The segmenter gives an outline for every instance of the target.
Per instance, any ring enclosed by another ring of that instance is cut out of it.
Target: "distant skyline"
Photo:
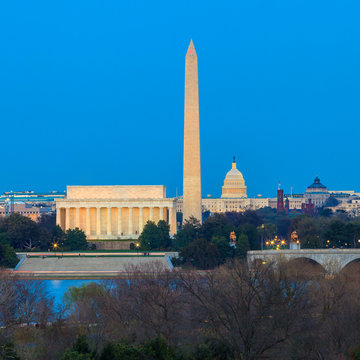
[[[199,63],[199,81],[202,195],[220,196],[224,178],[235,154],[238,169],[243,173],[249,196],[275,196],[279,180],[286,192],[303,192],[316,176],[331,190],[360,190],[359,181],[360,176],[358,139],[360,132],[360,24],[358,20],[360,5],[357,1],[245,1],[241,2],[195,1],[172,2],[166,1],[103,2],[66,0],[58,3],[44,1],[30,2],[5,2],[0,9],[1,52],[0,68],[1,169],[0,192],[11,190],[62,191],[69,185],[103,185],[162,184],[167,186],[169,197],[182,192],[185,53],[192,37],[196,49]]]

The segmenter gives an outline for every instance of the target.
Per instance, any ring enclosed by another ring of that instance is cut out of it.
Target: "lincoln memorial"
[[[166,187],[162,185],[147,186],[67,186],[67,194],[66,198],[56,200],[56,222],[63,230],[79,228],[85,232],[88,240],[134,239],[140,235],[146,222],[150,220],[156,222],[163,220],[167,221],[170,226],[170,234],[176,234],[176,200],[171,198],[166,198]]]

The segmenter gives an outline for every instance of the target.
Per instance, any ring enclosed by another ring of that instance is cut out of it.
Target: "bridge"
[[[330,274],[339,273],[349,264],[354,261],[360,260],[360,249],[303,249],[299,250],[268,250],[248,251],[247,256],[248,263],[251,265],[254,261],[272,262],[276,265],[280,261],[290,261],[300,259],[305,259],[310,260],[322,266],[325,271]]]

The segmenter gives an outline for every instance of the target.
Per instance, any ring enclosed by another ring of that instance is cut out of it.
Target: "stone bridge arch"
[[[301,256],[299,257],[289,257],[287,260],[291,263],[295,264],[303,268],[308,265],[317,267],[317,269],[313,268],[315,269],[312,270],[320,273],[324,273],[328,271],[327,270],[322,263],[321,263],[316,259],[314,259],[310,257]]]
[[[344,264],[341,270],[342,271],[343,271],[353,264],[357,263],[360,264],[360,257],[356,257],[358,258],[350,259],[345,263]]]
[[[250,266],[253,261],[259,259],[266,262],[271,262],[278,263],[283,260],[288,261],[303,258],[312,260],[322,266],[328,274],[333,274],[338,273],[347,265],[353,261],[360,259],[360,249],[303,249],[301,250],[273,250],[251,251],[247,252],[247,259]]]

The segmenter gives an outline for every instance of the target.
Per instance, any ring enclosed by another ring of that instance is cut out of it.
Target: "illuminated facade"
[[[269,206],[269,201],[272,199],[259,197],[260,198],[238,198],[240,199],[232,198],[227,199],[221,198],[202,198],[202,211],[204,212],[208,211],[211,213],[239,212],[243,212],[247,210],[256,210],[265,207]],[[183,198],[178,198],[176,204],[177,212],[182,212],[183,204]]]
[[[156,222],[163,220],[167,221],[170,227],[170,234],[176,234],[176,226],[175,199],[166,197],[166,190],[165,186],[67,186],[67,198],[56,201],[57,210],[56,215],[56,222],[63,230],[79,228],[85,232],[88,240],[136,239],[141,233],[146,222],[150,220]]]
[[[224,186],[222,188],[222,193],[221,198],[229,198],[233,199],[246,198],[247,196],[246,188],[244,179],[242,174],[236,167],[235,156],[233,159],[232,168],[226,175],[224,182]]]

